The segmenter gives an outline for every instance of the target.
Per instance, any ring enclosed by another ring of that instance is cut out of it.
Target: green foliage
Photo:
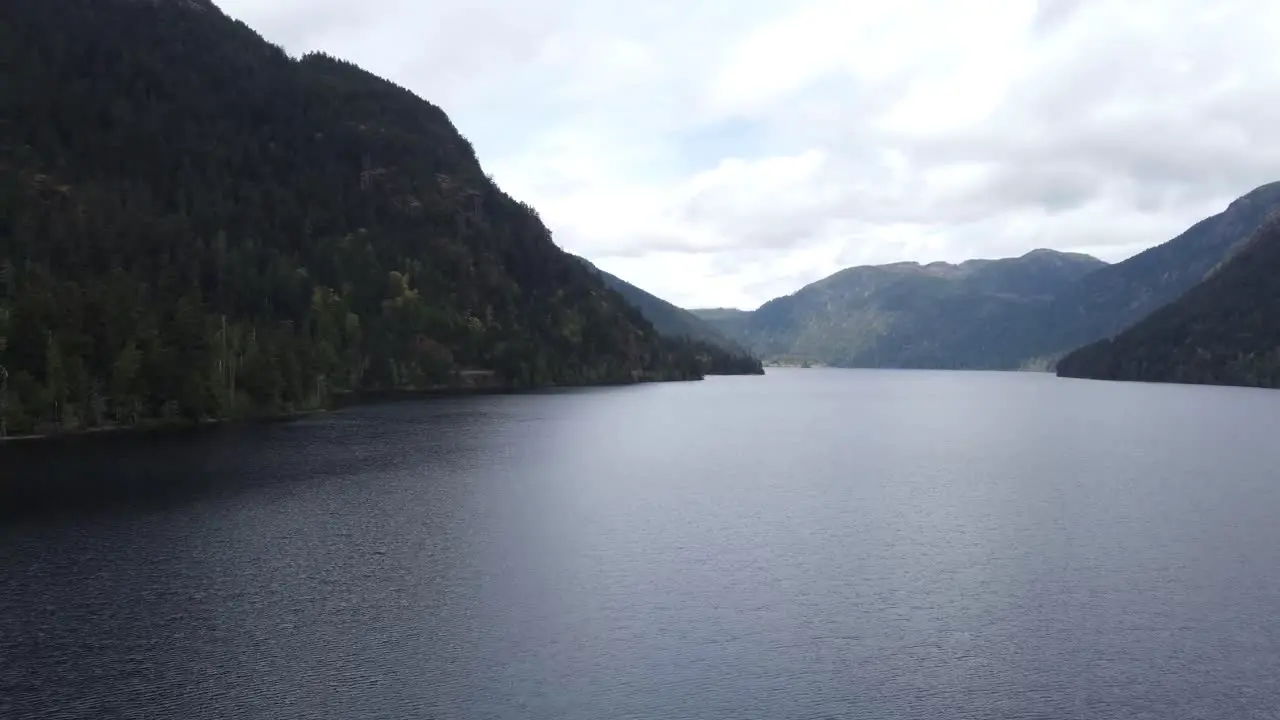
[[[1249,240],[1236,256],[1187,294],[1117,336],[1086,346],[1064,357],[1057,366],[1060,376],[1102,379],[1251,386],[1280,388],[1280,280],[1274,271],[1280,264],[1280,215],[1273,215]]]
[[[602,271],[585,259],[578,258],[582,263],[600,276],[608,286],[641,311],[660,333],[671,338],[681,338],[689,342],[689,350],[702,358],[706,374],[762,374],[764,369],[752,353],[704,320],[693,313],[675,306],[609,273]]]
[[[440,109],[343,61],[317,53],[294,60],[209,4],[120,0],[45,0],[0,4],[0,62],[5,68],[0,107],[0,363],[10,371],[7,413],[10,430],[287,412],[322,405],[336,393],[369,389],[418,389],[457,385],[466,370],[494,370],[510,386],[698,378],[712,364],[696,346],[662,338],[642,315],[557,246],[533,209],[501,192],[483,172],[471,147]]]

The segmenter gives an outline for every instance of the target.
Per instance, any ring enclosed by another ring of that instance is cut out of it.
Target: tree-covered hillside
[[[905,263],[849,268],[784,297],[772,300],[750,313],[702,310],[699,315],[738,339],[764,359],[790,358],[848,367],[921,367],[944,368],[983,367],[987,357],[1006,351],[1001,342],[1018,342],[1016,337],[998,338],[983,342],[970,342],[986,327],[1023,308],[1043,308],[1056,293],[1106,264],[1089,256],[1041,250],[1016,258],[996,260],[972,260],[957,265]]]
[[[1117,336],[1086,346],[1064,357],[1057,367],[1060,376],[1099,379],[1280,387],[1280,261],[1280,214],[1273,215],[1234,257],[1202,283],[1178,299]]]
[[[597,267],[584,258],[579,260],[601,277],[608,287],[616,291],[629,303],[639,309],[662,335],[672,338],[682,338],[703,346],[709,367],[708,374],[762,374],[763,369],[759,360],[740,344],[732,340],[692,312],[678,307]]]
[[[1029,308],[1006,316],[984,328],[974,342],[1010,348],[1008,352],[990,357],[990,368],[1016,367],[1028,358],[1042,357],[1053,361],[1080,346],[1118,333],[1185,294],[1235,254],[1273,211],[1280,209],[1280,182],[1262,185],[1232,202],[1222,212],[1202,220],[1174,238],[1120,262],[1084,276],[1055,296],[1052,302],[1041,308]],[[1018,342],[1005,345],[1003,341],[1012,338]]]
[[[440,109],[350,64],[319,54],[295,60],[204,0],[44,0],[0,3],[0,365],[7,369],[7,419],[10,431],[133,422],[140,419],[273,413],[323,404],[336,391],[455,385],[491,371],[507,386],[700,377],[706,368],[697,346],[661,338],[646,319],[554,243],[533,209],[507,196],[484,174],[471,147]]]

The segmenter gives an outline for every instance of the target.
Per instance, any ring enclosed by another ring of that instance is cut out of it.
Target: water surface
[[[395,718],[479,719],[1090,718],[1280,718],[1280,393],[1254,390],[1087,382],[1027,374],[773,369],[767,377],[365,406],[301,422],[181,436],[99,440],[0,448],[0,718]]]

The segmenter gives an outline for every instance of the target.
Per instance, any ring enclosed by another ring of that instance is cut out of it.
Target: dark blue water
[[[0,718],[428,718],[450,719],[1125,718],[1277,718],[1280,703],[1280,394],[1257,390],[1095,383],[1026,374],[781,370],[755,378],[361,407],[308,421],[196,435],[3,448],[0,552]]]

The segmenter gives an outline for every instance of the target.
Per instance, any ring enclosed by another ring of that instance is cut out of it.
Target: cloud
[[[649,290],[686,306],[753,306],[852,264],[1013,256],[1037,247],[1084,251],[1115,261],[1171,237],[1259,184],[1280,178],[1280,148],[1269,132],[1280,120],[1280,62],[1268,30],[1280,21],[1280,5],[1262,0],[1132,0],[903,0],[893,3],[847,0],[625,3],[618,0],[484,0],[450,4],[394,0],[223,0],[222,7],[294,53],[323,48],[403,84],[447,111],[506,191],[536,206],[562,246]]]
[[[1031,29],[1036,36],[1045,36],[1051,34],[1070,21],[1085,0],[1040,0],[1037,5]]]

